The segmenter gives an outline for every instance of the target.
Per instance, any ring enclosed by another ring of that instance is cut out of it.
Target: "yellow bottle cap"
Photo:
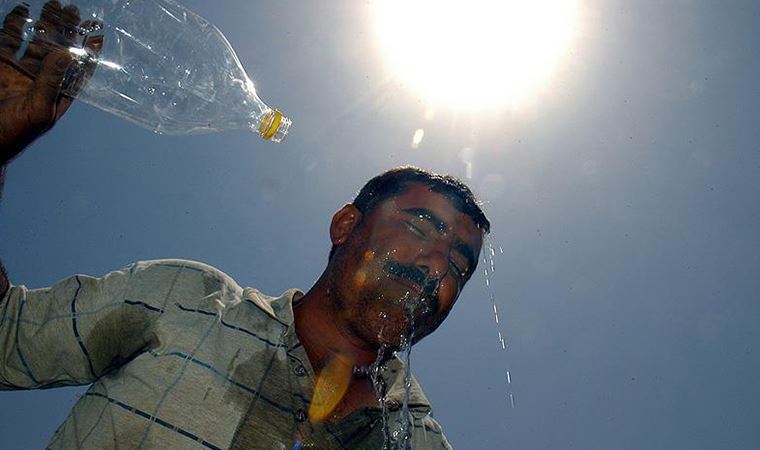
[[[282,113],[278,110],[272,110],[267,112],[262,120],[261,124],[259,126],[259,133],[263,139],[268,140],[272,138],[278,130],[283,117]]]

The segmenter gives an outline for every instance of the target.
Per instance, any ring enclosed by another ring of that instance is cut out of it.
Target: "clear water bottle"
[[[24,39],[27,43],[45,31],[45,13],[48,22],[58,20],[72,22],[71,15],[76,12],[80,17],[76,18],[74,30],[80,37],[66,42],[69,51],[76,56],[76,62],[70,67],[63,85],[63,92],[89,104],[124,118],[158,133],[175,135],[207,133],[235,129],[250,129],[269,141],[280,142],[286,135],[291,121],[279,111],[271,108],[259,99],[254,84],[246,74],[229,42],[215,26],[172,0],[77,0],[72,2],[76,8],[42,0],[24,0],[33,18],[43,13],[43,18],[37,22],[30,20],[24,28]],[[78,79],[81,71],[92,70],[94,64],[94,72],[83,91],[77,94],[70,81]],[[86,44],[88,39],[101,36],[104,40],[102,49],[97,55]],[[7,14],[17,5],[18,1],[0,0],[0,13]]]

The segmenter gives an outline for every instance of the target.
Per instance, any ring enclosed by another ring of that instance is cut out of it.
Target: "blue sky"
[[[372,175],[404,163],[464,177],[483,201],[493,224],[492,243],[497,249],[489,287],[482,272],[473,278],[446,324],[414,349],[412,364],[448,437],[458,449],[760,449],[759,327],[760,249],[760,96],[758,54],[760,6],[751,2],[644,1],[638,2],[581,1],[581,31],[568,56],[546,88],[519,108],[479,114],[442,108],[428,121],[425,100],[387,67],[371,31],[371,11],[366,3],[353,1],[203,2],[184,3],[223,29],[265,100],[294,119],[287,142],[274,146],[244,131],[192,137],[162,137],[80,103],[57,126],[10,167],[0,218],[0,253],[15,283],[41,288],[73,273],[102,274],[136,260],[164,257],[190,258],[216,265],[241,283],[275,294],[293,286],[307,289],[322,271],[329,249],[328,220]],[[82,389],[71,388],[47,391],[0,393],[0,448],[42,448]],[[418,128],[426,131],[418,149],[409,145]],[[494,323],[490,295],[500,310],[500,325]],[[498,331],[506,338],[506,351],[499,344]]]

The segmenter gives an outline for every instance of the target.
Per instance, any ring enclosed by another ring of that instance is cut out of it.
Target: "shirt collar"
[[[285,325],[290,326],[294,320],[292,305],[301,298],[304,294],[300,289],[290,289],[286,291],[278,297],[270,296],[262,293],[256,289],[248,287],[243,289],[243,299],[254,304],[264,311],[273,318]]]
[[[293,324],[294,319],[293,312],[293,304],[303,297],[304,293],[298,289],[289,289],[278,297],[268,296],[251,287],[243,289],[243,299],[253,303],[279,322],[289,326]],[[395,354],[386,364],[386,369],[382,375],[387,387],[387,393],[386,397],[391,407],[402,404],[405,396],[404,381],[404,362]],[[411,383],[409,405],[416,409],[424,409],[427,413],[430,409],[430,403],[416,379],[412,376]]]

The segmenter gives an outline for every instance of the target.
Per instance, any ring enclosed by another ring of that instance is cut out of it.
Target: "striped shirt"
[[[383,449],[382,415],[379,408],[363,408],[334,423],[310,424],[307,414],[314,390],[315,374],[294,329],[292,303],[304,294],[294,288],[275,298],[251,288],[242,288],[225,273],[202,263],[169,259],[140,262],[98,278],[82,275],[66,278],[49,288],[33,290],[13,285],[0,302],[0,389],[25,389],[92,384],[51,438],[49,449],[253,449],[280,450],[303,449]],[[412,449],[451,449],[438,424],[430,415],[430,405],[416,381],[411,384]],[[387,364],[383,376],[388,387],[391,432],[400,422],[403,393],[403,363],[396,357]]]

